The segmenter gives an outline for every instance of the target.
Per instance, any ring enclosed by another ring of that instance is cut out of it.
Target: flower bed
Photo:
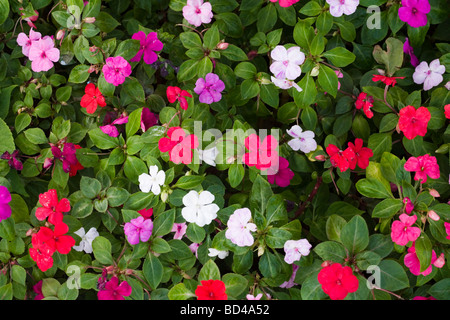
[[[169,0],[60,0],[0,1],[0,298],[22,300],[330,300],[449,299],[450,273],[447,261],[450,251],[449,158],[450,80],[449,9],[445,0]]]

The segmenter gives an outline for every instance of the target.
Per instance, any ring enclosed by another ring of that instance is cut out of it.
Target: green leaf
[[[363,251],[369,244],[369,233],[367,225],[364,219],[360,216],[356,215],[342,228],[340,236],[342,244],[353,254]]]
[[[224,275],[223,274],[222,280],[225,284],[226,290],[226,294],[233,297],[237,297],[243,293],[247,288],[248,284],[248,280],[243,276],[239,274],[232,273],[228,273]]]
[[[218,267],[214,261],[210,259],[203,266],[200,270],[200,271],[198,275],[198,281],[207,280],[220,280],[221,278],[220,271]]]
[[[273,254],[266,250],[262,256],[260,258],[258,266],[261,273],[264,277],[273,278],[277,276],[280,273],[282,265],[278,258]]]
[[[177,76],[179,82],[184,82],[192,79],[197,76],[198,69],[198,65],[199,61],[193,60],[185,60],[180,66]]]
[[[294,89],[293,94],[294,100],[297,106],[304,108],[308,107],[316,100],[317,92],[316,85],[312,76],[308,72],[301,80],[298,84],[302,91],[300,92]]]
[[[125,176],[131,181],[136,184],[139,184],[138,178],[141,174],[149,172],[148,171],[148,169],[144,161],[137,157],[128,155],[124,164],[123,170],[124,169]]]
[[[89,131],[88,134],[90,138],[95,145],[96,146],[101,149],[110,149],[119,146],[119,142],[117,138],[112,137],[102,132],[100,128],[96,128]]]
[[[171,300],[186,300],[193,297],[196,297],[196,295],[186,288],[185,284],[183,283],[178,283],[169,290],[168,294],[168,298]]]
[[[329,93],[334,97],[336,97],[338,85],[338,78],[336,74],[332,69],[320,63],[319,68],[318,82],[323,89],[328,93]]]
[[[113,263],[113,259],[111,253],[112,246],[110,241],[104,237],[102,236],[97,236],[92,243],[94,258],[100,263],[106,265],[112,265]]]
[[[257,28],[259,32],[263,32],[265,33],[273,29],[274,26],[277,20],[277,11],[275,5],[271,3],[267,5],[258,12],[257,19]]]
[[[126,122],[125,130],[127,138],[129,138],[135,134],[140,128],[141,124],[141,116],[143,108],[139,108],[130,113],[128,120],[127,124]],[[142,88],[140,84],[138,85]],[[145,96],[144,99],[145,101]]]
[[[319,15],[322,11],[322,7],[315,1],[310,1],[306,3],[299,11],[301,14],[309,16],[315,16]]]
[[[133,77],[127,77],[124,83],[123,84],[123,93],[125,93],[132,99],[139,102],[144,103],[145,101],[145,93],[143,87],[139,81],[139,80]],[[129,137],[129,135],[126,136]]]
[[[118,207],[122,205],[128,200],[130,196],[129,192],[125,189],[118,187],[111,187],[107,189],[106,197],[107,199],[110,207]]]
[[[149,284],[152,289],[156,289],[163,278],[164,270],[162,265],[158,258],[151,253],[149,253],[146,258],[143,265],[142,271],[144,275],[145,278]]]
[[[344,246],[342,244],[332,241],[327,241],[319,243],[314,249],[313,249],[315,253],[321,257],[324,261],[331,261],[339,263],[343,263],[347,256]]]
[[[129,60],[133,58],[138,52],[140,48],[140,42],[137,40],[132,39],[128,39],[119,43],[116,50],[115,54],[116,58],[118,56],[122,56],[125,60]]]
[[[85,176],[81,177],[80,185],[80,189],[83,195],[87,198],[92,199],[96,197],[100,192],[102,188],[100,181],[96,179]]]
[[[315,35],[314,30],[306,21],[299,20],[296,24],[294,28],[293,35],[295,42],[303,49],[309,49]]]
[[[394,216],[403,206],[403,202],[401,200],[397,199],[385,199],[377,204],[374,208],[372,212],[372,217],[375,218],[390,218]]]
[[[336,214],[332,214],[327,220],[326,225],[326,231],[327,237],[328,239],[333,241],[340,242],[340,236],[342,228],[347,224],[347,221],[342,217]]]
[[[433,285],[428,291],[429,294],[433,297],[439,300],[450,300],[450,279],[448,278],[444,278],[446,279],[442,279]]]
[[[259,82],[253,79],[247,79],[242,82],[240,90],[242,98],[243,99],[250,99],[255,97],[260,93],[260,89]]]
[[[39,128],[32,128],[25,131],[24,132],[25,136],[31,143],[36,144],[43,144],[48,143],[48,140],[43,130]]]
[[[327,58],[331,63],[337,67],[344,67],[350,64],[354,61],[356,57],[353,53],[342,47],[336,47],[332,49],[323,53],[323,56]]]
[[[397,291],[409,287],[409,282],[408,277],[402,266],[397,262],[393,260],[384,260],[379,263],[380,273],[380,288],[390,291]]]
[[[9,112],[10,108],[10,104],[11,96],[12,92],[17,85],[11,85],[11,86],[3,88],[0,91],[0,117],[1,119],[5,119]]]
[[[250,195],[250,206],[257,209],[262,213],[264,213],[266,209],[268,200],[273,194],[271,186],[269,182],[260,175],[258,175],[255,180],[252,187]]]
[[[178,188],[188,190],[193,189],[199,185],[201,184],[205,177],[203,176],[197,176],[191,175],[193,176],[184,176],[180,177],[176,183],[172,188]]]
[[[44,296],[45,297],[55,296],[56,297],[58,290],[59,289],[61,285],[56,279],[51,278],[47,278],[42,280],[42,293]]]
[[[422,232],[418,239],[417,238],[414,245],[416,253],[420,263],[420,272],[422,272],[426,270],[431,264],[432,254],[432,244],[430,240],[426,234]]]
[[[248,60],[248,58],[244,51],[240,48],[235,45],[231,44],[229,44],[227,48],[227,49],[221,51],[221,54],[228,59],[232,61],[243,61]]]
[[[403,42],[395,38],[390,38],[386,39],[385,44],[386,42],[386,51],[382,50],[382,48],[378,45],[374,46],[373,57],[377,62],[386,66],[387,75],[392,76],[396,71],[400,69],[403,63]]]
[[[10,10],[9,1],[7,0],[0,0],[0,25],[1,25],[5,22],[8,17]]]
[[[175,209],[171,209],[169,210],[164,212],[160,214],[155,218],[153,226],[152,236],[155,237],[163,236],[171,232],[173,225],[175,221]]]
[[[234,71],[235,75],[244,79],[250,79],[255,77],[256,76],[257,70],[254,64],[249,62],[241,62],[235,67]]]

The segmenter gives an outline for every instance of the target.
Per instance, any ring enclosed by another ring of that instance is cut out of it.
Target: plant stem
[[[301,204],[301,205],[297,210],[293,219],[295,219],[303,213],[307,206],[311,203],[318,191],[318,190],[322,183],[322,176],[318,177],[315,185],[307,200]]]

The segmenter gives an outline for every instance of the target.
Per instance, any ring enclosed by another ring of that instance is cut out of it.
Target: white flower
[[[81,240],[78,246],[73,246],[73,249],[80,252],[83,251],[87,253],[91,253],[93,252],[92,243],[95,238],[99,236],[97,229],[93,227],[86,233],[84,228],[82,227],[77,231],[73,233],[77,234],[81,239]]]
[[[185,206],[182,210],[182,215],[184,219],[188,222],[195,223],[199,226],[202,227],[209,224],[217,217],[217,213],[220,208],[215,204],[213,202],[215,198],[211,192],[207,191],[202,191],[200,194],[196,191],[192,190],[183,197],[182,201]]]
[[[287,143],[295,151],[300,150],[305,153],[308,153],[317,149],[317,144],[315,140],[314,141],[315,133],[312,131],[302,131],[302,127],[295,125],[290,129],[286,131],[290,136],[294,138]]]
[[[140,175],[138,179],[140,184],[139,183],[139,187],[141,191],[147,193],[151,192],[156,195],[159,195],[161,191],[161,187],[160,186],[164,185],[165,180],[166,176],[163,170],[158,171],[158,166],[154,165],[155,166],[150,166],[149,174],[144,173]]]
[[[211,148],[203,150],[198,149],[199,159],[212,166],[216,166],[215,160],[217,156],[218,152],[218,151],[217,147],[212,147],[214,148]]]
[[[436,59],[431,62],[429,66],[428,66],[427,62],[423,61],[415,68],[415,72],[413,74],[413,79],[416,84],[424,84],[424,90],[426,91],[440,84],[443,80],[443,76],[441,75],[445,73],[445,66],[440,64],[439,59]]]
[[[343,15],[343,14],[348,15],[349,15],[353,14],[356,10],[359,4],[359,0],[326,0],[326,1],[330,6],[330,10],[329,8],[330,14],[334,17],[339,17]]]
[[[299,240],[289,240],[285,242],[284,246],[284,250],[286,254],[284,259],[286,263],[291,264],[296,261],[300,260],[301,256],[305,256],[309,255],[312,246],[308,241],[307,239],[301,239]]]
[[[274,74],[277,79],[281,79],[294,80],[300,76],[301,72],[300,65],[304,63],[305,59],[305,54],[300,51],[300,47],[296,46],[288,49],[281,45],[277,45],[271,52],[271,57],[274,62],[270,66],[270,71]]]
[[[289,89],[293,87],[299,92],[303,91],[302,90],[302,88],[301,88],[293,81],[285,79],[284,80],[280,79],[278,79],[272,76],[271,79],[275,86],[276,86],[282,89]]]
[[[229,254],[229,252],[227,251],[223,251],[212,248],[207,249],[209,250],[208,256],[213,257],[218,256],[218,258],[223,259],[225,259]]]

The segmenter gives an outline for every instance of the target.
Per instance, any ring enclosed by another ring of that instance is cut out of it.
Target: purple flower
[[[280,285],[280,288],[287,288],[287,289],[292,287],[298,284],[296,282],[295,284],[295,279],[297,271],[299,268],[299,266],[295,264],[292,265],[293,269],[293,272],[289,280],[284,282],[284,283]]]
[[[219,76],[213,73],[209,73],[203,78],[199,78],[196,82],[196,86],[193,91],[199,95],[199,101],[202,103],[211,104],[211,103],[220,101],[222,97],[221,92],[225,89],[225,85],[223,81],[219,79]]]
[[[431,62],[429,66],[428,66],[427,62],[423,61],[415,68],[415,72],[413,74],[413,79],[416,84],[424,84],[423,88],[425,91],[429,90],[435,86],[439,85],[443,80],[443,76],[442,76],[445,72],[445,66],[440,64],[439,59],[436,59]]]
[[[427,15],[430,11],[430,5],[428,0],[401,0],[402,7],[399,8],[398,12],[400,20],[409,24],[411,27],[416,28],[424,26],[427,24]]]
[[[157,125],[159,119],[158,115],[152,112],[151,112],[149,108],[144,107],[141,114],[141,128],[143,132],[147,131],[149,128],[154,126]]]
[[[144,242],[148,241],[152,233],[153,223],[151,219],[145,219],[141,215],[137,218],[133,219],[125,224],[124,229],[125,235],[127,236],[128,242],[132,245],[138,244],[140,241]]]
[[[416,68],[419,63],[419,62],[418,58],[415,55],[413,51],[413,47],[410,45],[409,40],[407,37],[403,46],[403,51],[410,56],[410,61],[412,66]]]
[[[17,159],[17,157],[19,152],[20,151],[16,150],[11,154],[7,151],[1,156],[1,159],[6,160],[8,160],[8,163],[10,167],[16,170],[21,170],[23,169],[23,165],[21,161]]]
[[[7,187],[3,186],[0,186],[0,221],[2,221],[10,217],[11,215],[11,208],[9,204],[12,200],[11,195]]]
[[[134,62],[139,62],[143,55],[145,64],[151,64],[158,60],[158,56],[154,51],[161,51],[164,45],[159,39],[158,41],[158,36],[156,32],[150,32],[147,36],[144,31],[140,31],[132,35],[132,39],[140,41],[140,49],[136,55],[129,61]]]
[[[62,150],[56,146],[51,146],[51,150],[53,155],[55,159],[58,159],[62,161],[63,165],[63,171],[67,173],[67,172],[71,172],[70,171],[71,166],[73,166],[77,165],[78,161],[76,157],[76,150],[75,146],[71,143],[65,143]]]

